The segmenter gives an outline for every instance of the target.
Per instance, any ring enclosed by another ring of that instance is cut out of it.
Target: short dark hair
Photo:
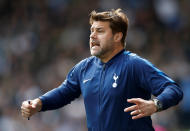
[[[94,21],[108,21],[110,24],[110,28],[112,29],[112,33],[114,34],[118,32],[122,32],[123,34],[122,40],[121,41],[124,47],[125,45],[125,40],[127,35],[128,25],[128,19],[127,17],[120,8],[115,10],[113,8],[111,11],[101,12],[92,11],[90,14],[90,18],[89,21],[90,25],[92,25]]]

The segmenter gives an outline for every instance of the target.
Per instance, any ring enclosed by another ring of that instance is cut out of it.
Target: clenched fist
[[[32,100],[24,101],[21,106],[21,112],[23,117],[25,118],[29,118],[30,117],[41,110],[42,106],[42,103],[40,99],[39,98]]]

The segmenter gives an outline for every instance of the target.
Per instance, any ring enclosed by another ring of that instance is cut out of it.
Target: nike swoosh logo
[[[91,80],[92,79],[87,79],[82,81],[84,82],[82,83],[85,83]]]

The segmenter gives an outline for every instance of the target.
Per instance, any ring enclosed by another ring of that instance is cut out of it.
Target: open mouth
[[[91,43],[91,47],[100,46],[99,42],[94,40],[92,40]]]

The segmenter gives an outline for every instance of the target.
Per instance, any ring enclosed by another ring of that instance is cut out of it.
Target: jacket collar
[[[125,50],[124,48],[123,50],[122,50],[119,52],[114,56],[106,63],[103,63],[97,56],[96,59],[97,64],[102,65],[108,65],[112,64],[115,60],[119,59],[121,55],[122,55]]]

